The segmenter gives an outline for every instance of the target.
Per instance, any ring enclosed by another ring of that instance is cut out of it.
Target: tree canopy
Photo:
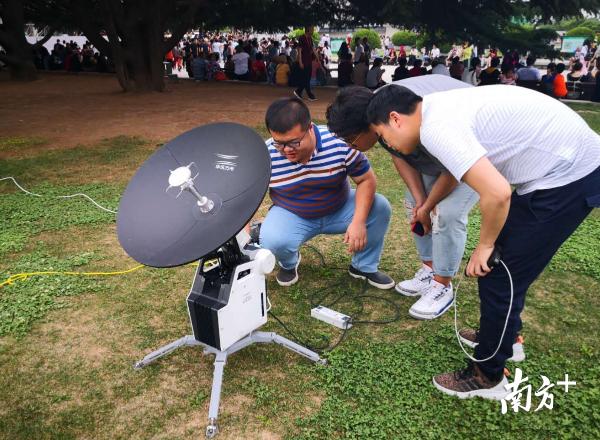
[[[18,12],[25,22],[32,22],[38,27],[53,26],[83,32],[96,48],[113,61],[119,81],[124,90],[163,90],[162,63],[165,54],[190,28],[217,29],[227,26],[258,31],[287,31],[290,26],[319,25],[325,24],[341,28],[390,24],[417,30],[420,36],[419,44],[469,40],[481,45],[491,44],[504,49],[521,49],[541,50],[553,35],[552,29],[543,29],[538,25],[570,18],[584,20],[582,12],[595,13],[600,12],[600,0],[321,0],[0,0],[0,42],[7,52],[4,58],[10,65],[21,62],[14,52],[28,53],[29,49],[22,42],[23,27],[12,19],[17,3],[22,4],[23,13]],[[164,40],[165,33],[171,33],[171,38]],[[521,26],[529,22],[533,27]],[[16,44],[6,44],[18,40]]]

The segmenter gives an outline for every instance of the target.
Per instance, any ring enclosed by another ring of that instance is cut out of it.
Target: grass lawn
[[[595,439],[600,438],[600,295],[600,212],[594,212],[560,251],[546,271],[530,289],[524,316],[527,360],[519,365],[536,391],[542,384],[541,374],[555,383],[567,374],[578,383],[566,393],[559,387],[552,388],[555,408],[534,412],[541,398],[533,395],[531,412],[500,414],[500,403],[474,399],[462,401],[438,393],[431,384],[432,375],[462,367],[465,361],[455,340],[452,313],[432,322],[413,321],[406,313],[414,300],[369,288],[370,299],[356,299],[362,285],[337,269],[350,263],[340,236],[319,237],[311,242],[325,257],[325,267],[314,250],[304,248],[300,282],[287,290],[279,287],[270,276],[268,282],[274,312],[302,339],[313,345],[333,343],[341,336],[337,330],[310,318],[311,300],[327,293],[344,298],[334,307],[353,316],[362,309],[362,319],[379,320],[394,314],[385,298],[399,305],[400,319],[388,325],[357,325],[338,348],[326,354],[329,366],[317,366],[274,345],[251,347],[232,356],[227,363],[220,416],[220,438],[227,439]],[[185,439],[203,437],[212,375],[212,357],[203,357],[199,349],[185,348],[138,372],[131,365],[149,351],[190,332],[185,300],[195,268],[188,266],[174,269],[142,269],[126,275],[106,277],[39,276],[15,282],[0,289],[0,439]],[[108,271],[132,268],[138,264],[125,255],[116,238],[115,217],[82,200],[43,199],[22,195],[8,182],[0,182],[0,282],[15,273],[43,270]],[[110,209],[116,209],[120,195],[136,168],[160,145],[150,139],[116,136],[94,144],[65,149],[43,150],[44,138],[0,138],[0,177],[14,176],[31,191],[51,195],[85,192]],[[411,276],[419,265],[403,209],[403,187],[386,152],[377,148],[368,154],[378,176],[379,188],[395,209],[380,266],[398,280]],[[463,280],[459,291],[459,310],[462,326],[478,324],[478,300],[475,280]],[[600,132],[600,107],[577,104],[574,108]],[[472,249],[478,235],[479,214],[476,209],[469,219],[469,245]],[[287,334],[273,319],[263,329]],[[264,215],[269,202],[265,200],[258,215]]]

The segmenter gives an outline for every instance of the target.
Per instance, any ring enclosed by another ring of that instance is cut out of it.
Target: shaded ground
[[[8,81],[7,73],[2,73],[0,80],[0,135],[5,136],[37,136],[48,140],[50,147],[57,145],[68,147],[81,143],[88,144],[113,135],[143,136],[148,139],[164,141],[198,125],[210,122],[234,121],[252,126],[262,125],[264,118],[264,113],[269,103],[278,97],[289,96],[293,89],[271,86],[232,82],[222,83],[197,83],[182,80],[177,83],[169,83],[166,92],[139,95],[122,93],[114,76],[87,74],[76,75],[43,73],[40,80],[29,84],[22,84]],[[309,104],[313,118],[324,119],[325,108],[335,95],[335,89],[316,89],[318,101]]]

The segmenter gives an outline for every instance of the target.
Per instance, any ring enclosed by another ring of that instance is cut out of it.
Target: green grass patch
[[[28,332],[36,321],[43,319],[50,310],[67,307],[69,303],[60,298],[87,293],[98,292],[103,287],[95,280],[84,277],[60,275],[42,275],[16,281],[3,287],[0,291],[0,336],[12,335],[22,337]],[[42,252],[37,251],[21,257],[12,267],[12,274],[45,271],[82,271],[82,267],[99,258],[91,253],[76,255],[63,259],[59,259],[48,255]],[[8,274],[0,272],[3,282]]]

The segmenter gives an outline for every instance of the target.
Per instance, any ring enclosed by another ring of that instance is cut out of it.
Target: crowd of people
[[[299,58],[301,54],[303,41],[307,39],[305,35],[295,38],[284,35],[280,38],[257,38],[245,33],[237,32],[230,33],[208,32],[189,36],[167,53],[165,61],[171,64],[172,68],[181,71],[185,69],[189,77],[197,81],[201,81],[233,79],[245,81],[263,82],[285,86],[299,86],[302,81],[302,71],[310,66],[310,82],[313,86],[326,84],[326,67],[331,61],[330,40],[325,37],[307,56],[304,63]],[[308,39],[312,45],[312,33]]]
[[[335,61],[331,48],[331,40],[328,34],[321,35],[317,44],[313,40],[314,28],[309,32],[294,38],[287,35],[257,37],[245,32],[203,32],[187,35],[167,53],[164,60],[168,71],[186,71],[189,77],[197,81],[242,80],[294,87],[299,96],[305,89],[310,100],[313,96],[311,87],[333,83],[331,72],[337,69],[337,86],[356,85],[376,89],[384,85],[384,66],[394,66],[392,81],[429,74],[441,74],[475,85],[505,84],[531,87],[558,98],[580,98],[585,84],[589,88],[585,98],[600,101],[599,51],[595,42],[587,40],[568,61],[548,64],[545,75],[535,66],[536,58],[530,54],[519,54],[515,49],[503,52],[490,46],[480,54],[476,45],[466,42],[453,46],[444,54],[435,44],[428,48],[395,46],[387,36],[381,36],[381,52],[373,50],[367,38],[354,38],[349,34],[339,47]],[[33,55],[36,68],[43,70],[110,72],[114,71],[111,61],[99,52],[87,41],[80,46],[77,42],[57,39],[50,52],[44,45],[35,48]]]
[[[33,58],[36,68],[40,70],[63,70],[69,72],[80,72],[84,71],[93,72],[106,72],[113,71],[110,61],[96,50],[93,47],[88,40],[80,47],[78,43],[72,40],[68,42],[65,40],[56,39],[51,51],[50,51],[43,45],[36,47],[33,53]]]

